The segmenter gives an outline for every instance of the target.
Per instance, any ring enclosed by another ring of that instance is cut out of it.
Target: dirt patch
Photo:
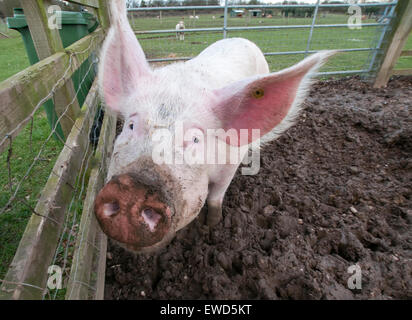
[[[155,256],[145,255],[135,256],[110,243],[108,251],[105,299],[372,299],[412,298],[412,189],[412,125],[411,120],[412,78],[397,78],[391,81],[386,89],[372,89],[370,85],[355,78],[320,82],[312,89],[298,124],[279,139],[262,149],[260,173],[256,176],[236,175],[225,197],[222,223],[212,230],[203,224],[201,216],[179,233],[170,245]],[[346,269],[357,262],[362,269],[362,289],[348,289],[347,282],[350,275]]]

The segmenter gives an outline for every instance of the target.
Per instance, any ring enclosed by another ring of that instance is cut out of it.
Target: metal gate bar
[[[224,30],[231,31],[256,30],[262,30],[285,29],[296,29],[303,28],[301,29],[314,28],[330,28],[335,27],[340,28],[347,27],[347,24],[323,24],[321,25],[295,25],[273,26],[267,26],[245,27],[229,27],[223,28],[225,27],[211,28],[205,28],[183,29],[178,32],[195,32],[226,31]],[[168,29],[164,30],[157,30],[139,31],[135,31],[135,34],[139,35],[143,34],[174,33],[177,31],[174,29]],[[368,27],[385,26],[390,23],[368,23],[366,24],[362,24],[362,27]]]
[[[306,46],[306,50],[294,51],[263,52],[265,56],[295,55],[300,54],[306,55],[317,52],[319,50],[310,50],[312,41],[313,31],[318,28],[347,28],[349,24],[316,24],[319,8],[325,8],[348,7],[355,5],[361,7],[383,7],[385,10],[381,20],[375,23],[362,23],[362,28],[367,27],[376,27],[380,32],[376,44],[366,48],[350,48],[346,49],[330,48],[341,52],[365,52],[369,51],[372,53],[368,58],[366,69],[354,70],[340,70],[328,72],[319,72],[318,75],[334,75],[357,74],[368,73],[372,71],[377,55],[381,48],[385,33],[389,31],[389,26],[393,17],[394,9],[398,1],[377,3],[363,3],[353,4],[349,3],[335,4],[321,4],[319,0],[314,4],[290,5],[229,5],[227,0],[225,0],[225,6],[190,6],[156,7],[129,8],[128,12],[167,11],[203,10],[201,9],[216,10],[224,10],[224,16],[223,27],[201,28],[196,28],[179,30],[179,32],[189,33],[200,32],[208,32],[212,33],[221,32],[224,39],[228,36],[228,32],[235,31],[260,30],[276,30],[299,29],[310,29]],[[228,9],[249,9],[247,8],[262,9],[271,9],[275,8],[279,9],[288,8],[315,8],[311,25],[289,25],[267,26],[228,27]],[[176,33],[176,29],[169,29],[165,30],[155,30],[135,31],[135,35]],[[149,62],[166,62],[188,60],[194,57],[171,57],[165,58],[148,59]]]

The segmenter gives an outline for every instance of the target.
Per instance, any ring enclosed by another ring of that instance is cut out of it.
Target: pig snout
[[[114,177],[103,187],[97,196],[95,202],[95,214],[103,231],[111,238],[134,248],[141,248],[151,246],[161,241],[169,231],[171,224],[171,210],[169,206],[165,204],[158,192],[151,190],[151,188],[137,181],[132,174],[123,174]]]

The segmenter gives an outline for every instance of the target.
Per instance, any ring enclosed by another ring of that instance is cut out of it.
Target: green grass
[[[46,145],[40,157],[40,161],[37,162],[28,176],[23,182],[20,189],[17,194],[17,199],[25,199],[13,202],[9,208],[0,217],[0,279],[3,278],[12,259],[25,228],[27,222],[32,213],[30,208],[34,208],[36,204],[41,191],[46,182],[58,155],[63,146],[54,139],[50,139]],[[30,146],[30,124],[23,130],[13,142],[10,162],[12,189],[12,193],[16,188],[17,184],[22,180],[50,131],[47,119],[41,110],[34,117],[31,147]],[[9,152],[7,151],[0,154],[0,208],[3,208],[7,203],[11,195],[9,183],[9,178],[7,160]]]
[[[32,213],[31,208],[34,208],[41,191],[62,148],[62,144],[52,138],[47,142],[38,162],[32,169],[27,179],[24,180],[16,197],[23,200],[14,201],[11,205],[0,217],[0,279],[4,278],[7,269],[14,255],[28,220]],[[34,116],[32,135],[30,122],[13,141],[10,163],[13,193],[17,185],[22,179],[50,132],[50,128],[44,110],[40,109]],[[16,31],[7,29],[5,25],[0,22],[0,31],[10,37],[0,39],[0,81],[4,80],[29,66],[28,58],[20,34]],[[7,149],[0,156],[0,210],[6,205],[11,195],[9,183],[9,175],[7,161],[9,153]]]
[[[29,62],[23,43],[22,39],[20,35],[17,31],[7,29],[6,25],[0,21],[0,32],[7,34],[11,38],[6,38],[0,39],[0,81],[2,81],[22,70],[29,66]]]
[[[33,130],[31,130],[31,123],[27,124],[13,141],[10,159],[10,176],[8,162],[9,154],[8,147],[0,156],[0,211],[6,206],[11,196],[15,191],[18,184],[22,182],[16,198],[0,217],[0,279],[4,278],[26,227],[28,221],[31,216],[39,198],[42,190],[62,149],[63,145],[54,138],[50,138],[45,145],[39,158],[25,179],[23,178],[51,132],[43,107],[34,115]],[[29,66],[28,58],[20,34],[13,30],[4,30],[4,24],[0,26],[0,31],[7,34],[10,38],[0,38],[0,81],[4,80]],[[73,254],[76,231],[70,231],[71,225],[78,226],[87,184],[88,173],[86,173],[85,188],[81,188],[82,174],[78,175],[75,186],[78,186],[77,193],[72,196],[76,197],[67,218],[69,228],[64,235],[62,246],[58,247],[56,263],[63,267],[66,249],[68,249],[67,264],[63,274],[65,282],[68,278]],[[57,292],[57,299],[64,298],[65,289]],[[11,176],[11,191],[9,178]],[[78,195],[79,190],[84,193]],[[55,292],[50,293],[52,298]],[[69,233],[71,237],[69,242]]]
[[[398,59],[397,64],[396,64],[394,69],[405,69],[412,68],[412,56],[406,57],[408,56],[403,56]],[[406,50],[412,50],[412,32],[409,36],[407,41],[403,49]]]
[[[212,43],[222,38],[222,32],[205,33],[207,32],[186,33],[184,41],[177,41],[174,32],[165,34],[141,34],[137,36],[148,58],[175,57],[186,57],[195,56]],[[253,41],[265,52],[306,51],[310,29],[290,29],[234,31],[228,32],[228,37],[243,37]],[[376,39],[378,31],[377,27],[364,27],[359,30],[352,30],[348,28],[333,28],[314,28],[310,50],[334,49],[365,48],[371,47]],[[223,27],[223,20],[217,14],[213,20],[212,14],[200,15],[200,19],[196,21],[188,19],[188,15],[182,16],[165,16],[162,20],[154,18],[139,18],[132,21],[133,28],[138,31],[174,29],[177,22],[185,17],[186,28]],[[321,71],[356,70],[368,67],[367,63],[370,51],[360,52],[341,53],[331,59]],[[228,27],[243,26],[303,25],[312,23],[312,18],[292,18],[286,19],[278,17],[274,18],[228,18]],[[276,55],[278,56],[267,56],[271,71],[275,71],[289,66],[302,59],[304,55]],[[347,24],[347,16],[341,15],[329,15],[317,19],[317,24]],[[372,23],[376,21],[372,19],[363,22]]]

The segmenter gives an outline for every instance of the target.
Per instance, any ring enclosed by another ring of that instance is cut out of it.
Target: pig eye
[[[132,130],[134,129],[134,124],[132,123],[129,124],[129,129]]]
[[[255,98],[258,99],[262,98],[264,95],[264,89],[257,89],[252,92],[254,93],[252,93]]]
[[[199,143],[200,140],[196,137],[193,137],[193,142],[195,143]]]

